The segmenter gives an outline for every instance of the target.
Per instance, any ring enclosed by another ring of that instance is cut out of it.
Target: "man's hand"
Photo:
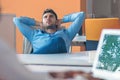
[[[42,31],[43,27],[43,23],[38,21],[36,21],[36,29],[41,29]]]
[[[63,19],[58,19],[56,22],[57,28],[60,29],[61,28],[62,20]]]

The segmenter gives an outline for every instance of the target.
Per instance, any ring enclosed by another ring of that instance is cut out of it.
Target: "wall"
[[[7,13],[16,14],[16,16],[26,16],[35,18],[37,20],[41,21],[41,17],[43,10],[47,8],[51,8],[55,10],[59,16],[57,17],[62,18],[62,16],[69,13],[76,12],[83,10],[85,9],[81,6],[80,6],[81,4],[84,5],[83,3],[85,2],[82,0],[1,0],[2,12],[3,13]],[[21,34],[17,28],[16,30],[16,48],[18,53],[22,53],[22,44],[23,38]],[[68,24],[64,25],[66,26],[70,25]]]
[[[111,5],[111,13],[113,17],[119,17],[120,19],[120,0],[112,0],[111,3],[112,7]]]
[[[91,0],[93,1],[92,6],[93,4],[93,10],[92,10],[95,17],[119,17],[120,19],[120,0]]]
[[[93,12],[95,15],[93,16],[98,17],[111,17],[111,0],[93,0]]]
[[[92,9],[93,5],[93,0],[86,0],[86,16],[87,18],[91,18],[93,13],[93,7]]]

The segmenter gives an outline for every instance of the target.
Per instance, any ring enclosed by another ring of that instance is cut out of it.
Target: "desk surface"
[[[94,51],[85,51],[83,52],[75,53],[59,54],[49,54],[45,55],[41,54],[38,55],[34,54],[18,54],[17,56],[20,61],[24,64],[25,64],[25,68],[26,67],[30,70],[34,72],[43,72],[58,71],[63,71],[72,70],[76,71],[81,70],[88,72],[90,72],[92,67],[92,63],[89,61],[90,57],[89,59],[89,54],[93,54],[96,52]]]
[[[91,68],[93,67],[77,67],[71,66],[73,67],[69,66],[50,66],[46,65],[48,66],[44,65],[25,65],[25,67],[27,67],[30,71],[37,72],[55,72],[53,71],[57,72],[58,70],[58,72],[65,71],[80,71],[91,72]]]
[[[92,66],[92,64],[89,60],[89,53],[93,53],[93,51],[82,51],[84,52],[74,53],[70,53],[56,54],[18,54],[18,58],[23,64],[30,65],[45,65],[60,66],[77,66],[75,67],[79,66],[84,67],[88,67]]]

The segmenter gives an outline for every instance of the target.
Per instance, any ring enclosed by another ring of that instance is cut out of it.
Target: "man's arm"
[[[40,26],[40,22],[36,21],[34,18],[24,17],[15,17],[13,20],[13,21],[15,24],[19,29],[22,34],[30,40],[32,40],[32,38],[34,34],[34,29],[37,29],[33,26]]]
[[[73,23],[69,26],[68,31],[70,39],[72,40],[76,34],[77,34],[81,27],[85,17],[84,14],[84,12],[76,12],[78,13],[74,13],[67,15],[65,15],[62,20],[62,23],[72,22]]]

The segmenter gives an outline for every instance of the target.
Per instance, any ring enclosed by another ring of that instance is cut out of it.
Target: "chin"
[[[50,29],[56,29],[57,28],[56,25],[50,25],[52,26],[48,26],[45,28]]]

